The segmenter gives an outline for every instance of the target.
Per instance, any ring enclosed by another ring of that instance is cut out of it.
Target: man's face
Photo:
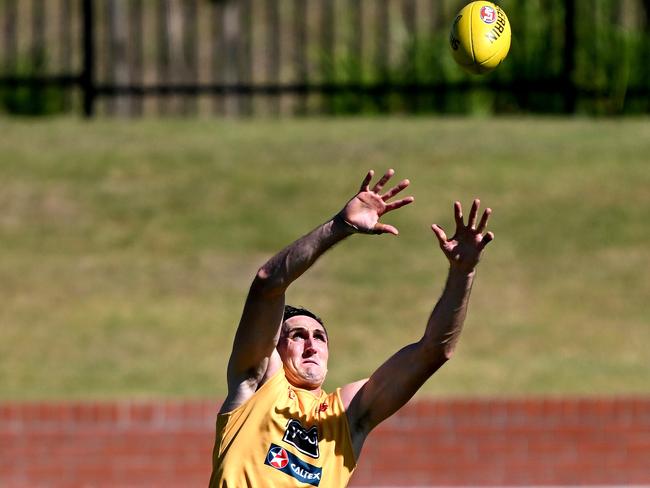
[[[328,344],[327,335],[322,325],[317,321],[310,317],[299,315],[290,318],[283,323],[277,349],[283,363],[286,377],[291,384],[296,387],[310,390],[320,387],[324,381],[327,372],[328,352]]]

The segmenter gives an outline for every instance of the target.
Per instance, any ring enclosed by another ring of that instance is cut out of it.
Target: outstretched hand
[[[379,222],[380,217],[393,210],[400,208],[413,202],[414,198],[410,196],[388,203],[388,200],[410,185],[408,178],[403,180],[383,194],[381,192],[384,186],[394,176],[394,169],[389,169],[373,187],[369,186],[375,172],[371,169],[364,179],[356,196],[352,198],[340,212],[339,217],[351,228],[360,233],[377,234],[388,233],[398,235],[398,231],[394,226]]]
[[[486,245],[494,239],[494,234],[490,232],[484,233],[492,209],[488,208],[483,212],[480,222],[476,225],[478,211],[480,203],[480,199],[474,199],[466,226],[463,221],[462,208],[460,202],[454,202],[454,211],[456,226],[455,233],[449,240],[441,227],[435,224],[431,227],[436,236],[443,252],[450,262],[451,266],[463,271],[469,272],[473,271],[479,261],[482,252]]]

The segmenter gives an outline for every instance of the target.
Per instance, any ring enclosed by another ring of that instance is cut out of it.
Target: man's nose
[[[312,353],[316,352],[316,350],[314,346],[314,340],[311,336],[305,340],[304,345],[304,349],[305,353]]]

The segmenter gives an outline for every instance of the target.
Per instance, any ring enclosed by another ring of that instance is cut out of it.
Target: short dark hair
[[[296,316],[306,316],[311,318],[315,320],[322,326],[325,331],[325,334],[328,335],[322,319],[312,312],[305,308],[301,307],[296,307],[289,305],[285,305],[283,318],[282,323],[289,319]]]
[[[303,315],[311,318],[323,325],[323,322],[321,318],[317,316],[312,312],[305,308],[301,307],[296,307],[289,305],[285,305],[283,318],[283,322],[295,316]]]

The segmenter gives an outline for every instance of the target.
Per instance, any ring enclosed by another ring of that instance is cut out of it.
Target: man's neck
[[[297,384],[293,382],[287,378],[287,380],[293,389],[307,392],[311,394],[316,398],[320,397],[322,393],[322,385],[315,386],[307,384]]]

